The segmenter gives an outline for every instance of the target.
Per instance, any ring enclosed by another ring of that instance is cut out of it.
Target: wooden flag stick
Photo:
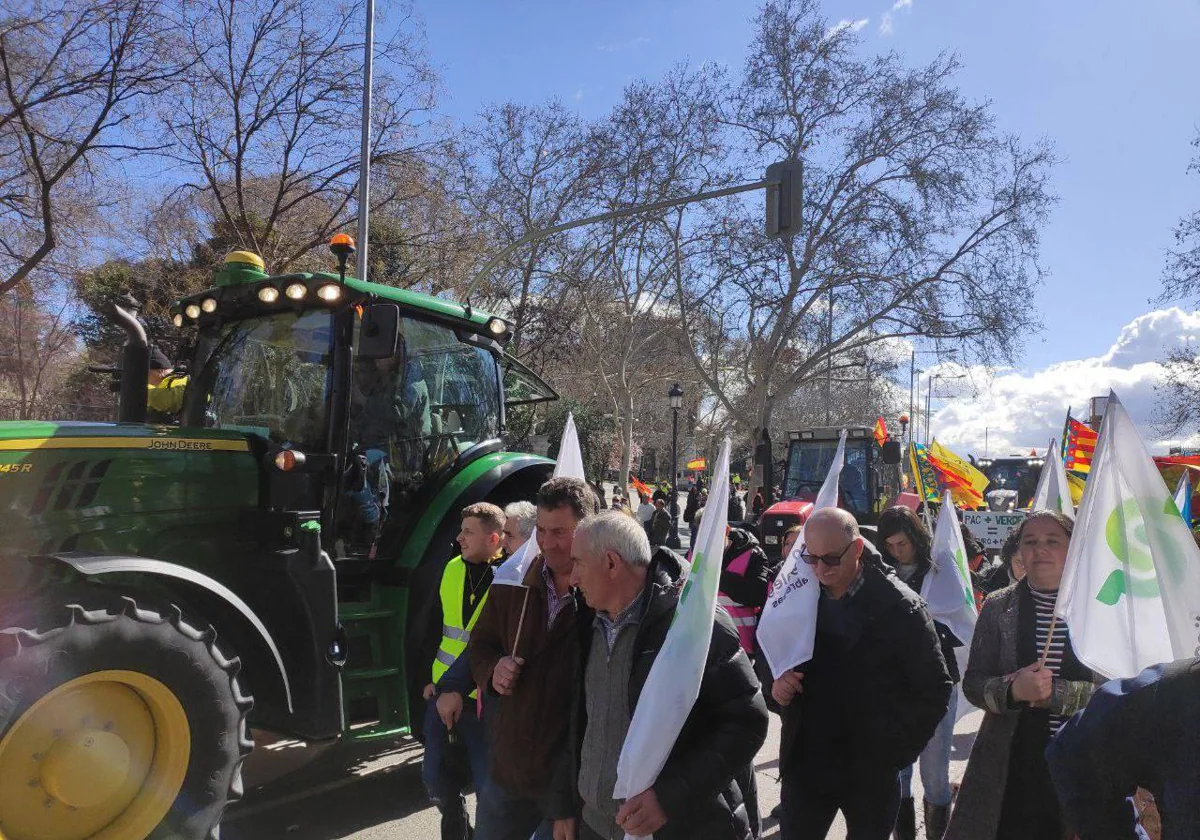
[[[1056,611],[1052,616],[1052,620],[1049,629],[1047,637],[1039,662],[1040,667],[1044,668],[1048,657],[1053,636],[1058,620]]]
[[[519,642],[521,635],[528,602],[530,587],[526,586],[524,595],[518,624],[512,650],[513,659],[517,657]]]

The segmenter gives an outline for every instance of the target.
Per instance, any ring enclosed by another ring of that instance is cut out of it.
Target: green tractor
[[[507,406],[556,398],[554,392],[502,350],[512,333],[505,320],[450,301],[345,277],[348,236],[340,249],[341,272],[269,276],[256,254],[235,251],[215,274],[214,287],[179,302],[172,319],[184,332],[187,378],[178,425],[146,423],[149,347],[143,326],[131,311],[114,308],[128,336],[122,359],[118,423],[0,422],[0,838],[10,840],[129,840],[214,837],[226,804],[241,793],[241,765],[252,749],[251,728],[307,740],[393,738],[419,727],[423,668],[434,654],[425,627],[465,504],[529,499],[552,471],[551,461],[503,449]]]

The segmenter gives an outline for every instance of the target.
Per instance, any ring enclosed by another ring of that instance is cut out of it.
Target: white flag
[[[535,527],[527,541],[495,571],[492,583],[498,585],[506,585],[521,586],[532,561],[538,554],[537,532]],[[573,414],[569,413],[565,424],[553,477],[565,476],[586,480],[577,432],[573,418]]]
[[[1030,506],[1032,510],[1045,510],[1058,511],[1071,518],[1075,519],[1075,511],[1065,469],[1057,446],[1051,444],[1039,476],[1037,488]]]
[[[1200,552],[1130,417],[1111,391],[1068,553],[1055,612],[1068,623],[1074,652],[1086,666],[1110,678],[1130,678],[1152,665],[1195,655],[1198,631],[1196,615],[1200,614]]]
[[[960,675],[965,672],[977,616],[976,604],[968,566],[966,550],[951,493],[946,491],[933,535],[932,560],[934,565],[923,581],[920,594],[933,618],[948,628],[962,644],[954,650]],[[957,718],[972,710],[963,696],[959,696]]]
[[[628,799],[649,789],[657,779],[699,694],[713,630],[718,587],[725,545],[729,491],[729,441],[727,437],[720,451],[706,513],[701,522],[690,566],[677,608],[662,646],[655,658],[631,720],[619,759],[613,798]]]
[[[804,545],[803,531],[781,567],[761,616],[757,630],[758,642],[776,680],[784,672],[811,659],[814,650],[819,584],[813,570],[800,560],[800,552]],[[843,430],[830,469],[808,516],[823,508],[837,506],[839,481],[843,466],[847,433]]]

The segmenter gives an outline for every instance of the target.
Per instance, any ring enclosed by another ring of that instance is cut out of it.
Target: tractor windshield
[[[331,315],[326,311],[312,311],[303,314],[285,313],[229,323],[201,340],[209,347],[200,378],[206,398],[202,407],[205,426],[249,432],[282,444],[286,440],[306,449],[323,446],[326,436],[326,409],[330,378],[332,343]]]
[[[804,496],[814,497],[820,489],[828,473],[837,449],[838,440],[800,440],[792,442],[789,450],[784,490],[784,497],[789,499]],[[839,482],[841,505],[856,514],[863,515],[870,511],[869,474],[869,440],[849,440],[846,445],[845,462]]]

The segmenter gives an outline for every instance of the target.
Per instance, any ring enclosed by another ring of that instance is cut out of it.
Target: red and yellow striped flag
[[[1090,471],[1098,436],[1096,432],[1086,425],[1072,418],[1068,417],[1066,433],[1063,446],[1063,458],[1065,470],[1081,473],[1086,473]]]

